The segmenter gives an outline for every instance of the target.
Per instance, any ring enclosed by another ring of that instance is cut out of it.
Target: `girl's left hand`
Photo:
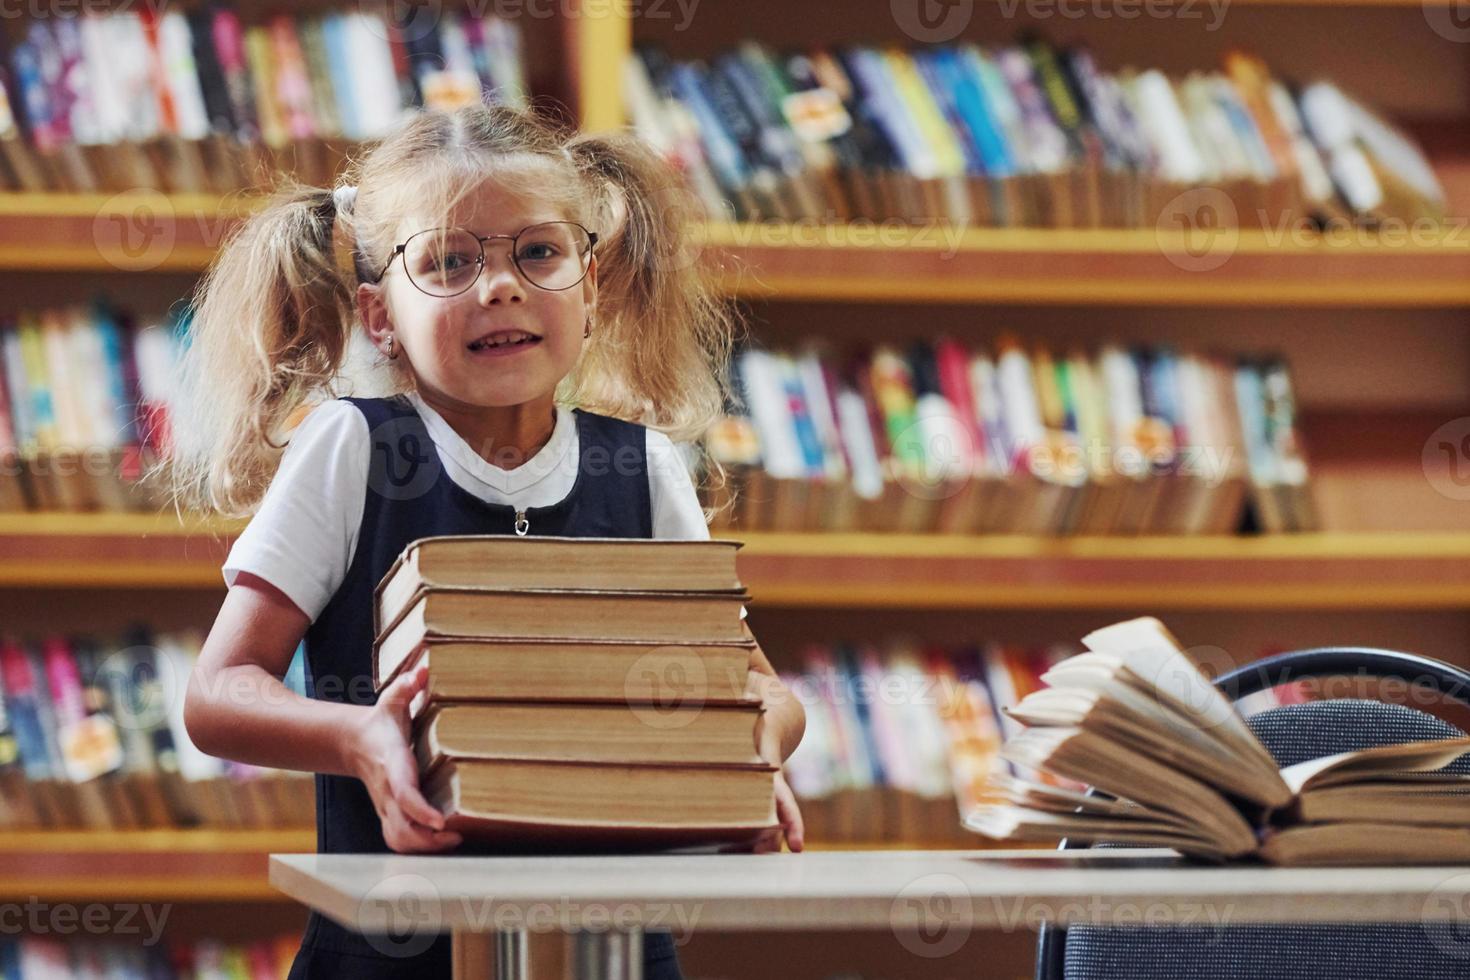
[[[804,844],[804,824],[797,800],[782,771],[777,771],[774,780],[774,794],[779,828],[773,828],[758,839],[753,850],[757,853],[780,851],[783,837],[788,848],[793,852],[802,851]],[[784,763],[779,736],[765,727],[766,714],[762,713],[755,726],[755,739],[757,752],[764,761],[779,768]],[[752,670],[748,679],[746,693],[768,703],[778,682],[774,677]]]
[[[797,801],[782,772],[777,772],[774,778],[776,811],[780,826],[761,835],[757,840],[753,849],[754,853],[780,852],[783,835],[787,845],[792,852],[799,852],[803,850],[804,843],[803,839],[804,833],[803,821]]]

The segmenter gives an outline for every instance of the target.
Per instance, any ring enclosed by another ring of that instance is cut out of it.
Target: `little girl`
[[[337,189],[299,188],[280,194],[232,237],[199,287],[184,368],[171,474],[181,501],[227,515],[254,514],[223,565],[228,592],[191,679],[184,713],[190,735],[205,752],[250,763],[316,772],[318,849],[323,852],[441,852],[461,843],[420,791],[410,739],[409,703],[427,682],[426,668],[409,672],[375,696],[371,679],[374,587],[406,543],[423,536],[475,533],[707,539],[707,526],[687,468],[671,439],[697,440],[722,408],[733,320],[697,263],[687,262],[686,229],[659,201],[675,180],[654,152],[630,137],[567,136],[532,114],[495,106],[417,114],[354,165]],[[409,956],[403,943],[347,929],[313,912],[291,978],[449,977],[448,936]],[[757,646],[753,654],[750,693],[767,704],[755,737],[759,755],[779,766],[800,741],[805,717]],[[671,936],[652,932],[644,938],[646,978],[680,977]],[[801,819],[789,788],[778,776],[776,808],[790,849],[802,849]],[[304,636],[310,699],[293,694],[280,680]],[[385,397],[338,397],[349,379],[375,386]],[[350,352],[367,341],[381,354],[354,372]]]

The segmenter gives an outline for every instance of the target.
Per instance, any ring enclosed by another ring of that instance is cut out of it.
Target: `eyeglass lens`
[[[430,295],[451,296],[468,290],[478,278],[484,259],[482,244],[478,238],[465,229],[428,229],[413,236],[404,245],[404,262],[409,278],[416,287]],[[590,265],[591,246],[588,234],[580,225],[570,222],[549,222],[526,227],[515,237],[511,258],[523,277],[533,285],[550,290],[566,289],[577,284],[586,274]]]

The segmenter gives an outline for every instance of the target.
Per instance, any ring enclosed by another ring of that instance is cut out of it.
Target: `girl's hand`
[[[756,853],[780,851],[783,835],[788,848],[794,852],[802,851],[804,844],[804,824],[798,803],[782,772],[775,773],[774,789],[777,817],[780,827],[761,835],[753,848]],[[766,724],[768,711],[762,713],[755,727],[755,741],[758,754],[767,763],[780,767],[784,762],[779,735]],[[788,696],[775,677],[752,670],[749,675],[745,695],[759,697],[767,708],[779,697]]]
[[[364,708],[363,720],[348,733],[351,743],[348,748],[353,774],[365,784],[380,818],[386,843],[394,851],[403,853],[439,851],[455,847],[461,842],[461,834],[445,830],[445,818],[422,794],[419,788],[417,762],[411,747],[410,702],[428,681],[428,666],[421,664],[397,678],[382,692],[376,705]]]
[[[803,822],[797,801],[782,772],[776,772],[775,777],[775,798],[779,829],[774,828],[758,837],[753,849],[754,853],[777,852],[781,850],[781,841],[783,834],[787,845],[792,852],[802,852],[804,831]]]

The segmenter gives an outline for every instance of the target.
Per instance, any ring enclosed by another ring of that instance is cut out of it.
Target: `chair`
[[[1470,938],[1453,923],[1360,923],[1269,926],[1192,925],[1042,927],[1038,941],[1036,980],[1154,980],[1289,977],[1293,980],[1370,977],[1374,980],[1424,980],[1470,976]],[[1341,699],[1275,707],[1248,718],[1248,724],[1281,766],[1336,753],[1387,744],[1461,736],[1462,731],[1434,716],[1402,705],[1359,699]],[[1279,654],[1248,665],[1216,679],[1216,686],[1233,701],[1292,680],[1343,675],[1388,679],[1421,686],[1438,695],[1470,704],[1470,672],[1442,662],[1411,654],[1367,648],[1322,648]],[[1470,756],[1447,767],[1452,771],[1470,772]],[[1063,850],[1086,846],[1062,841]]]

